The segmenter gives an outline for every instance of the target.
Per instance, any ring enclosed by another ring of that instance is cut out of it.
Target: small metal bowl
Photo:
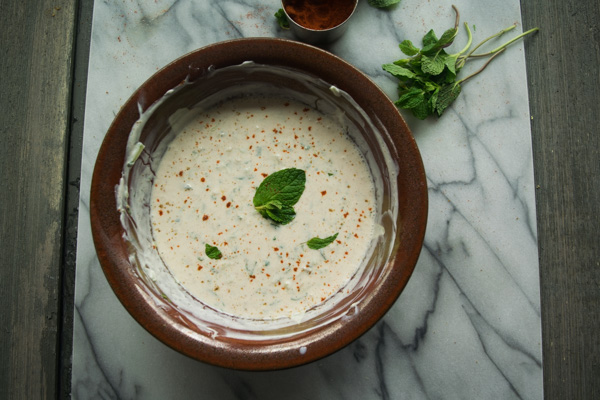
[[[316,29],[305,26],[295,20],[289,12],[285,5],[289,3],[289,0],[282,0],[282,8],[289,22],[290,29],[299,40],[309,44],[325,44],[330,43],[340,38],[346,31],[348,27],[348,21],[354,13],[358,4],[358,0],[347,0],[349,3],[353,3],[351,12],[340,23],[339,21],[333,26],[322,29]],[[305,4],[312,3],[309,1],[304,1]]]

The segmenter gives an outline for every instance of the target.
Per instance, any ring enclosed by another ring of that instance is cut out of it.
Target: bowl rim
[[[173,349],[192,358],[218,366],[242,370],[272,370],[292,367],[318,360],[339,350],[357,339],[381,319],[398,298],[413,272],[420,254],[424,239],[428,208],[428,197],[424,166],[414,138],[398,110],[385,93],[367,76],[352,65],[334,54],[314,46],[286,39],[272,38],[242,38],[220,42],[203,47],[180,57],[163,67],[144,82],[130,97],[121,108],[109,128],[99,150],[93,172],[90,193],[90,215],[93,240],[101,267],[114,293],[133,318],[152,335]],[[347,92],[353,97],[365,97],[373,102],[370,107],[381,109],[382,124],[394,124],[394,130],[389,132],[395,145],[402,146],[402,163],[406,178],[411,180],[410,190],[400,195],[410,198],[410,207],[402,218],[403,232],[401,241],[405,246],[389,261],[392,265],[387,278],[370,295],[374,298],[366,308],[360,310],[361,317],[335,321],[319,329],[316,335],[302,335],[284,343],[262,342],[256,345],[241,341],[217,340],[197,334],[191,334],[185,327],[178,325],[163,311],[157,307],[135,280],[131,266],[124,254],[123,230],[116,204],[115,187],[119,182],[125,158],[125,149],[130,130],[138,119],[140,109],[145,111],[168,91],[187,79],[193,80],[201,76],[209,66],[217,68],[249,61],[291,67],[313,74]]]

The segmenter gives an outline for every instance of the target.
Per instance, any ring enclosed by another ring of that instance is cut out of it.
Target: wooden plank
[[[600,111],[600,24],[600,3],[596,0],[550,0],[544,1],[522,0],[522,15],[525,28],[542,27],[538,36],[528,41],[526,47],[534,157],[538,222],[542,307],[542,324],[544,367],[544,390],[546,399],[600,399],[600,280],[600,242],[598,238],[600,207],[600,130],[598,126]]]
[[[73,345],[73,328],[75,279],[80,183],[86,89],[90,47],[93,10],[93,0],[80,0],[78,13],[76,34],[72,94],[71,119],[67,176],[67,185],[65,205],[64,246],[62,294],[63,301],[62,310],[62,321],[59,367],[60,371],[59,398],[70,398]]]
[[[0,318],[0,386],[3,398],[35,399],[56,397],[58,377],[57,360],[61,294],[60,288],[65,179],[72,66],[72,54],[76,8],[76,2],[62,1],[2,0],[0,7],[0,41],[2,48],[0,67],[1,90],[0,95],[0,134],[3,142],[0,148],[0,166],[3,187],[0,193],[0,224],[2,235],[0,243],[0,296],[5,302]]]

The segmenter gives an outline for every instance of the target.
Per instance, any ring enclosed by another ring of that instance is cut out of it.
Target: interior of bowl
[[[394,105],[368,78],[347,63],[325,51],[295,42],[277,39],[240,39],[203,48],[175,61],[153,76],[128,100],[109,129],[98,156],[92,184],[91,203],[92,230],[99,259],[112,288],[133,317],[152,334],[173,348],[191,357],[225,367],[257,370],[285,368],[316,360],[341,348],[369,329],[389,308],[400,294],[414,269],[423,241],[427,209],[427,193],[422,162],[412,136]],[[379,225],[383,231],[373,239],[363,265],[341,292],[309,311],[300,319],[282,318],[271,320],[237,318],[202,304],[175,280],[153,246],[149,199],[155,171],[166,148],[182,124],[198,111],[235,98],[257,94],[276,95],[298,100],[324,113],[340,115],[350,136],[366,159],[375,182]]]

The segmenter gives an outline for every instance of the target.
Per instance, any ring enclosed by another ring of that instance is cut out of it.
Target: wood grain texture
[[[86,89],[90,48],[92,20],[93,14],[93,0],[79,0],[76,33],[72,93],[68,164],[67,171],[67,183],[65,203],[64,244],[63,255],[62,296],[63,300],[61,321],[63,327],[61,331],[59,363],[60,376],[59,389],[59,398],[64,399],[70,398],[73,345],[73,331],[75,280],[80,183]]]
[[[541,30],[538,35],[527,43],[526,47],[535,172],[539,243],[542,307],[542,323],[545,399],[600,399],[600,242],[598,238],[600,214],[600,102],[600,3],[596,0],[521,0],[524,28],[539,26]]]
[[[61,294],[60,287],[67,133],[70,109],[71,65],[75,15],[75,2],[3,0],[0,4],[0,42],[3,50],[0,59],[0,132],[3,143],[0,147],[0,170],[2,174],[2,189],[0,193],[0,223],[2,235],[0,243],[0,297],[9,304],[0,313],[0,385],[2,398],[35,399],[56,397],[58,376],[57,361]]]

